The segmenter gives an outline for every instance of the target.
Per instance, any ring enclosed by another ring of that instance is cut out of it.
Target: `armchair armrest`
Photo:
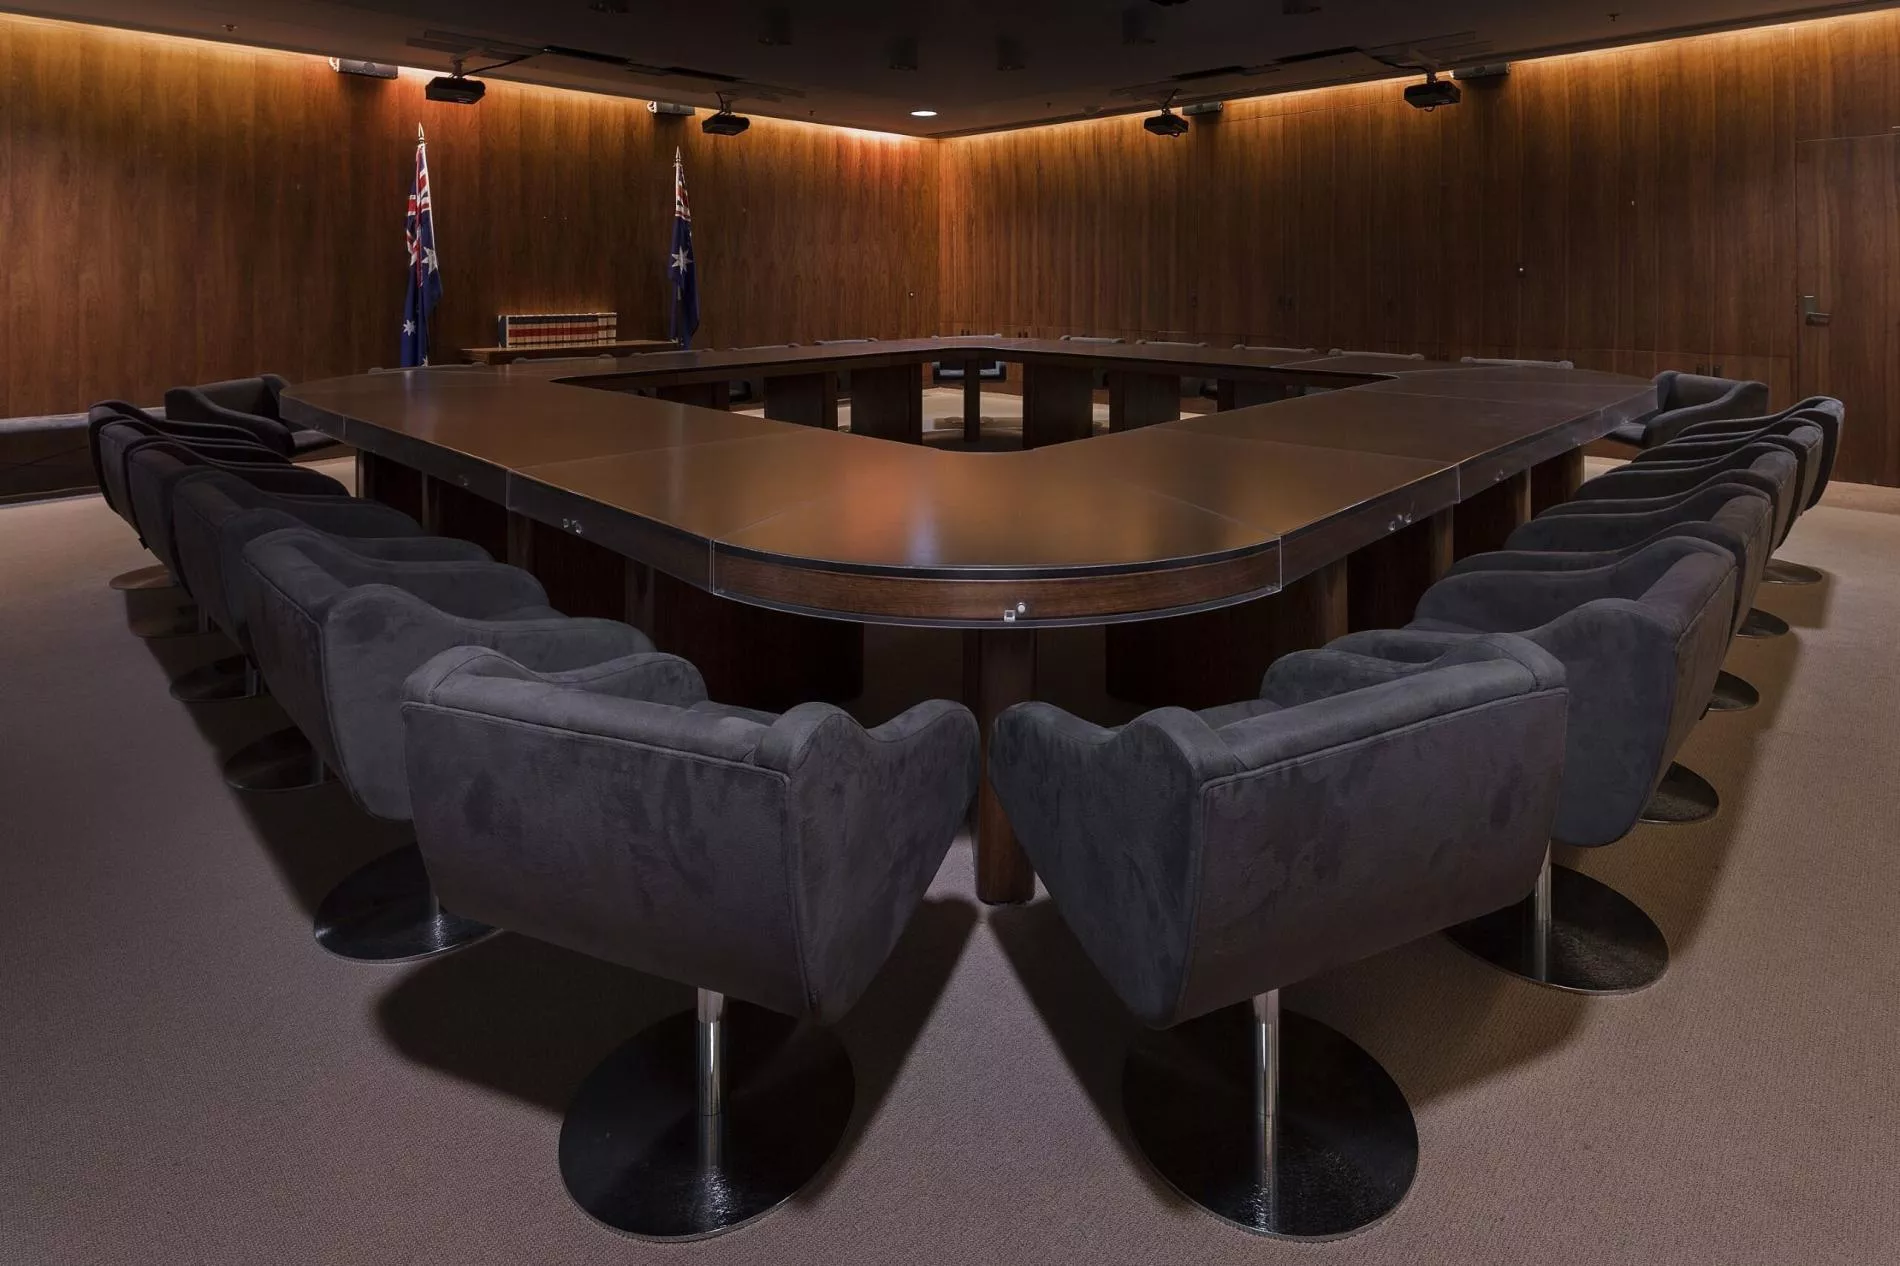
[[[439,688],[450,677],[508,680],[569,688],[572,701],[578,693],[600,699],[633,700],[684,708],[705,700],[704,684],[695,665],[676,656],[650,651],[638,651],[570,669],[542,672],[528,667],[496,648],[480,646],[455,646],[436,655],[411,674],[404,684],[404,699],[418,703],[437,703]],[[598,732],[613,732],[585,724],[575,727]],[[545,700],[546,691],[534,692]]]
[[[301,531],[295,537],[298,548],[346,588],[372,587],[404,594],[449,617],[480,621],[512,611],[546,606],[546,591],[532,575],[518,568],[485,560],[415,560],[411,558],[376,558],[316,531]]]

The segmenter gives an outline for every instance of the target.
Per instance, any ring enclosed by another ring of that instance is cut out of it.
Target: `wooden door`
[[[1813,315],[1799,315],[1797,382],[1799,396],[1822,394],[1839,397],[1846,405],[1846,419],[1834,478],[1900,487],[1900,275],[1900,136],[1889,134],[1798,142],[1796,148],[1799,253],[1797,305],[1809,306],[1802,296],[1812,296]]]

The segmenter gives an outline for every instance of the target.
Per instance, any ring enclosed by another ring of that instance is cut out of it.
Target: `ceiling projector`
[[[1153,134],[1165,137],[1179,137],[1189,130],[1189,123],[1170,108],[1157,115],[1147,117],[1143,121],[1143,127]]]
[[[737,135],[747,130],[751,124],[748,117],[735,114],[728,110],[723,110],[704,119],[701,125],[703,133],[724,136]]]
[[[485,83],[479,80],[471,80],[458,75],[434,77],[426,86],[425,93],[427,100],[467,105],[474,105],[484,97]]]
[[[1438,107],[1459,104],[1462,95],[1461,90],[1456,83],[1438,80],[1435,74],[1429,72],[1425,83],[1407,86],[1404,90],[1404,98],[1408,105],[1418,109],[1431,110]]]

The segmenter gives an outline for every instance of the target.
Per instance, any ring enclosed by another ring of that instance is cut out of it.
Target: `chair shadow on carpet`
[[[416,967],[398,976],[375,1003],[375,1020],[402,1058],[560,1115],[587,1074],[616,1048],[651,1024],[693,1006],[692,988],[507,932]],[[963,955],[978,919],[973,903],[961,898],[931,898],[924,901],[866,994],[835,1029],[851,1056],[857,1088],[853,1115],[837,1155],[799,1199],[816,1198],[853,1151],[883,1103]]]
[[[1441,937],[1429,937],[1286,989],[1283,1004],[1338,1029],[1369,1052],[1396,1078],[1414,1110],[1544,1057],[1577,1029],[1595,1000],[1540,988],[1509,977],[1469,957]],[[1171,1203],[1184,1203],[1147,1164],[1130,1138],[1121,1104],[1122,1065],[1131,1043],[1142,1030],[1091,963],[1050,900],[990,911],[988,921],[1006,958],[1055,1039],[1062,1054],[1131,1165],[1158,1197]]]
[[[258,794],[226,789],[240,806],[300,909],[313,917],[323,897],[344,878],[375,857],[414,841],[408,825],[377,820],[357,807],[342,784],[332,780],[316,788]],[[205,739],[209,758],[217,765],[250,742],[291,725],[279,706],[267,696],[242,700],[175,704],[188,712]],[[237,651],[221,634],[146,641],[147,650],[172,678]]]

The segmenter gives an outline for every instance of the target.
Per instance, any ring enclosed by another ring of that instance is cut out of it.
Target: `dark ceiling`
[[[1392,76],[1434,66],[1447,69],[1705,30],[1888,6],[1892,2],[1819,5],[1791,0],[1173,0],[962,0],[917,7],[853,0],[110,0],[40,0],[20,11],[228,41],[446,70],[459,51],[471,67],[531,52],[493,77],[708,106],[724,91],[741,111],[920,135],[954,134],[1150,107],[1175,92],[1179,103]]]

